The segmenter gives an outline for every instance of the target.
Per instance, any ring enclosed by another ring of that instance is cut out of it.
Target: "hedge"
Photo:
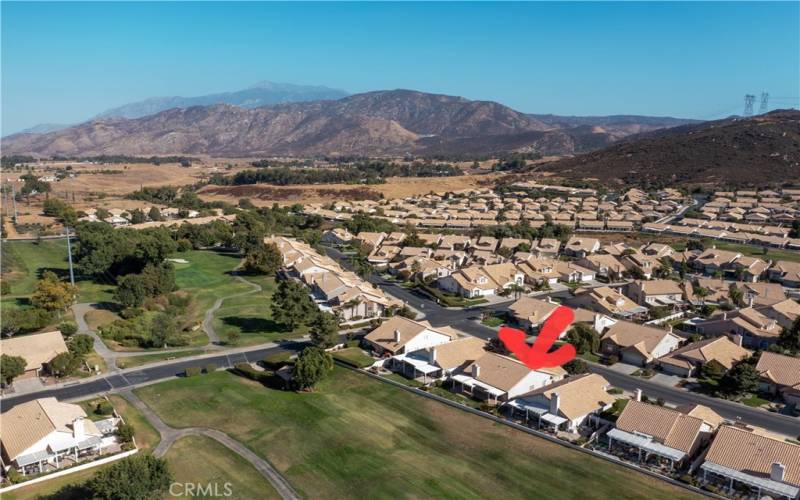
[[[185,373],[186,377],[192,377],[200,375],[202,371],[201,367],[190,367],[186,368]]]
[[[278,369],[287,364],[291,360],[292,353],[288,351],[279,351],[268,355],[263,358],[262,363],[268,368],[274,369]]]

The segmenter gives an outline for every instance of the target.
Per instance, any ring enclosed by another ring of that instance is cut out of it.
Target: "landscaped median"
[[[570,497],[605,498],[691,498],[692,493],[644,475],[637,474],[616,465],[490,421],[343,368],[335,368],[333,375],[319,384],[313,392],[295,392],[270,389],[261,384],[225,372],[164,382],[138,389],[136,393],[172,427],[204,426],[219,429],[248,446],[275,466],[304,496],[315,498],[348,497],[356,490],[363,497],[461,497],[566,498]]]

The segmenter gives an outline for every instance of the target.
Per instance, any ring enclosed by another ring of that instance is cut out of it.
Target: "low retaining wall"
[[[121,453],[104,458],[58,471],[27,481],[19,483],[0,489],[0,494],[6,493],[30,485],[35,484],[55,478],[64,476],[76,472],[112,462],[122,459],[137,453],[139,449],[135,449]]]
[[[535,436],[574,450],[621,466],[666,482],[676,486],[710,498],[720,499],[724,500],[726,497],[720,496],[685,483],[623,461],[612,455],[596,452],[557,438],[553,436],[471,407],[463,405],[457,402],[380,376],[363,370],[357,369],[335,360],[337,365],[360,373],[415,394],[432,399],[452,407]]]

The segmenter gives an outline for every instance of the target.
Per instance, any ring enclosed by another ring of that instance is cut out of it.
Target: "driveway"
[[[640,369],[640,367],[621,362],[619,362],[607,367],[609,369],[616,372],[621,374],[630,375]]]
[[[650,381],[658,384],[667,386],[672,387],[676,387],[678,383],[684,379],[675,375],[671,375],[664,373],[659,373],[657,372],[654,376],[650,378]]]

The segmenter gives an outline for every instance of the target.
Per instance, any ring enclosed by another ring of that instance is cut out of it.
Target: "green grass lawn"
[[[713,245],[718,249],[738,252],[748,256],[757,257],[766,260],[782,260],[800,262],[800,252],[791,250],[768,247],[765,255],[762,246],[734,243],[707,239],[702,241],[708,249]],[[683,241],[672,245],[676,250],[681,251],[685,250],[687,242]]]
[[[11,287],[11,295],[3,297],[1,306],[3,310],[19,307],[27,307],[27,299],[34,292],[37,282],[44,271],[49,270],[54,272],[63,278],[68,279],[68,267],[66,240],[44,240],[38,243],[27,241],[19,241],[3,242],[2,247],[2,267],[3,279],[8,281]],[[113,301],[113,292],[114,288],[113,284],[95,282],[90,278],[76,275],[76,281],[79,291],[78,302],[108,302]]]
[[[136,356],[121,357],[116,360],[117,367],[122,369],[140,366],[150,363],[173,359],[204,354],[206,351],[198,349],[190,349],[192,350],[168,353],[158,353]]]
[[[375,360],[364,352],[363,350],[357,347],[349,347],[333,352],[332,354],[334,358],[357,368],[365,368],[374,364]]]
[[[339,498],[357,495],[364,498],[488,498],[691,498],[689,493],[643,475],[421,397],[345,369],[336,368],[333,376],[321,383],[314,392],[302,393],[273,390],[226,372],[185,379],[177,379],[141,388],[136,391],[168,424],[177,427],[204,425],[224,431],[270,461],[307,498]]]
[[[493,328],[497,328],[506,323],[504,319],[497,316],[490,316],[481,321],[483,325]]]
[[[175,441],[170,447],[165,456],[174,475],[174,482],[216,486],[216,495],[224,495],[226,482],[231,493],[231,498],[242,499],[276,499],[281,498],[270,484],[251,464],[236,453],[214,440],[204,436],[188,436]],[[213,490],[209,496],[195,494],[192,498],[214,498]]]
[[[122,397],[117,395],[110,395],[109,399],[116,410],[128,424],[134,428],[134,434],[137,446],[140,450],[149,451],[155,448],[159,443],[161,438],[159,433],[149,422],[139,410]]]
[[[201,321],[206,310],[211,307],[217,298],[249,290],[248,286],[238,281],[230,274],[239,263],[241,258],[237,253],[231,253],[199,250],[175,254],[173,257],[185,260],[189,263],[174,263],[176,271],[176,283],[179,288],[190,293],[195,301],[194,316],[197,321]]]
[[[752,407],[759,407],[767,404],[771,402],[756,395],[752,395],[752,396],[742,399],[741,402],[746,405]]]
[[[213,325],[215,330],[223,341],[227,341],[231,333],[235,332],[240,336],[234,345],[254,345],[286,338],[290,338],[304,335],[308,328],[303,327],[294,332],[288,332],[279,324],[272,319],[271,306],[271,298],[276,289],[275,278],[266,276],[243,276],[248,281],[262,286],[261,291],[225,300],[219,310],[215,313]]]

